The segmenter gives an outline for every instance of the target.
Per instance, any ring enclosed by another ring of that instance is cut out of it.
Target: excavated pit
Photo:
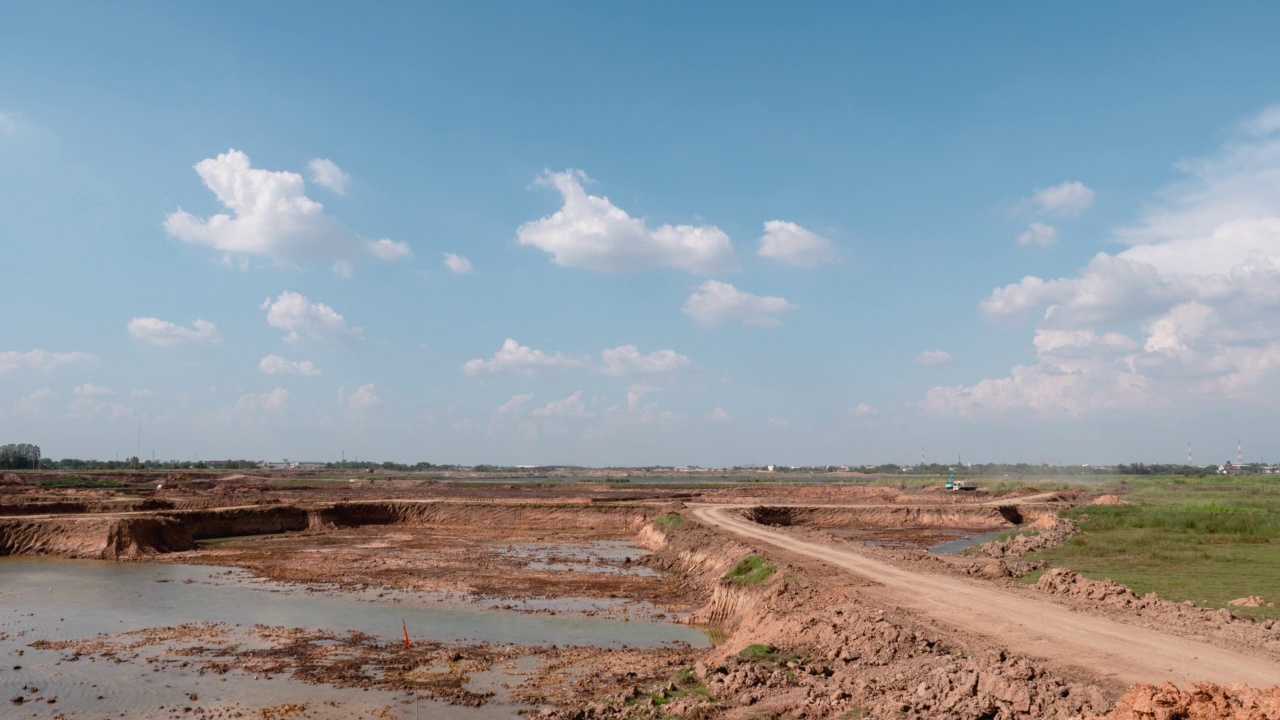
[[[0,519],[0,555],[45,555],[74,558],[130,559],[195,549],[197,540],[202,540],[396,524],[453,527],[480,526],[537,529],[573,528],[610,532],[633,532],[655,515],[653,506],[552,503],[472,503],[417,501],[357,501],[308,506],[277,504],[247,507],[182,510],[95,512],[72,515],[21,515]]]

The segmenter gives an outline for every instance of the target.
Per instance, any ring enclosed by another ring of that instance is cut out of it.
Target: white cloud
[[[534,394],[529,393],[515,395],[496,409],[494,413],[501,414],[509,414],[519,412],[528,402],[534,398]]]
[[[336,267],[348,270],[352,260],[368,255],[388,261],[409,255],[408,245],[387,240],[372,241],[361,237],[324,212],[323,205],[306,196],[304,179],[298,173],[270,171],[252,167],[249,157],[243,152],[231,150],[195,164],[195,169],[205,185],[229,212],[202,218],[180,209],[167,216],[163,225],[170,235],[185,242],[206,246],[242,260],[252,257],[263,257],[282,265],[299,265],[314,259],[323,258],[347,263]]]
[[[726,422],[730,419],[729,413],[720,407],[716,407],[705,417],[708,421],[717,423]]]
[[[851,408],[849,412],[853,417],[860,418],[867,418],[875,416],[879,413],[878,409],[867,403],[863,402]]]
[[[521,345],[516,340],[509,338],[490,360],[474,359],[466,362],[463,367],[465,373],[469,375],[495,374],[505,372],[512,372],[524,374],[532,374],[538,371],[570,369],[587,366],[588,362],[586,358],[574,358],[558,353],[550,354]]]
[[[31,369],[49,373],[58,368],[75,365],[96,365],[99,360],[97,356],[82,352],[51,352],[37,349],[26,351],[0,351],[0,372],[9,372],[21,369]]]
[[[285,410],[291,397],[289,391],[282,388],[276,388],[270,392],[261,394],[247,393],[240,396],[235,403],[235,412],[243,418],[251,419],[280,414]]]
[[[351,176],[344,171],[335,163],[329,159],[315,158],[308,164],[312,174],[312,182],[327,188],[339,195],[345,195]]]
[[[153,396],[154,394],[151,390],[134,388],[129,391],[129,396],[136,398],[148,398]]]
[[[529,375],[544,371],[586,370],[614,377],[649,376],[674,373],[692,367],[692,360],[670,349],[659,350],[646,354],[633,345],[623,345],[602,351],[599,364],[584,356],[569,356],[560,352],[550,353],[524,346],[514,339],[507,339],[491,359],[473,359],[463,364],[464,373],[473,376],[508,372]]]
[[[55,395],[55,391],[48,387],[38,389],[30,394],[21,398],[14,403],[14,410],[21,413],[28,414],[38,413],[41,409],[46,399]]]
[[[1039,222],[1032,222],[1027,230],[1018,236],[1017,243],[1022,246],[1035,245],[1042,247],[1047,247],[1057,242],[1058,236],[1057,230],[1052,226]]]
[[[583,418],[595,416],[586,407],[582,400],[582,391],[578,390],[562,400],[554,401],[532,411],[533,417],[562,419],[569,418]]]
[[[7,113],[0,112],[0,135],[12,135],[16,133],[18,126],[15,118]]]
[[[370,254],[379,259],[389,261],[401,259],[410,256],[412,253],[407,243],[392,241],[388,239],[380,239],[375,241],[370,240],[365,243],[367,249]]]
[[[1280,109],[1279,105],[1239,125],[1236,133],[1211,155],[1177,164],[1184,176],[1159,193],[1134,224],[1116,230],[1116,238],[1129,246],[1117,254],[1099,253],[1074,276],[1051,279],[1031,277],[995,290],[979,306],[984,315],[996,321],[1035,317],[1035,363],[1014,367],[1008,377],[987,379],[970,386],[933,388],[922,405],[935,412],[970,414],[1017,411],[1078,415],[1111,410],[1190,408],[1280,401],[1280,209]]]
[[[340,343],[351,343],[363,340],[363,329],[359,327],[349,327],[344,317],[323,303],[310,303],[307,297],[290,291],[284,291],[274,301],[268,296],[259,307],[267,311],[267,321],[269,325],[287,333],[284,339],[290,343],[303,339]]]
[[[127,330],[134,338],[157,346],[166,347],[185,345],[219,343],[223,337],[215,324],[199,319],[194,321],[190,329],[153,317],[140,317],[131,319],[127,326]]]
[[[307,360],[299,361],[290,361],[278,355],[268,355],[259,362],[259,369],[263,374],[275,375],[319,376],[321,372],[312,361]]]
[[[915,364],[925,366],[930,366],[946,364],[952,362],[952,357],[949,352],[941,350],[934,350],[930,351],[925,351],[916,356],[914,360]]]
[[[108,387],[97,386],[90,383],[85,383],[84,385],[73,388],[73,394],[77,396],[87,397],[100,396],[107,396],[117,394],[114,390]]]
[[[791,428],[791,423],[788,419],[769,418],[768,423],[768,428],[775,430],[787,430]]]
[[[753,295],[739,290],[730,284],[714,280],[707,280],[685,301],[682,311],[702,326],[715,326],[734,322],[763,327],[774,327],[782,324],[777,315],[796,309],[794,305],[781,297]]]
[[[794,266],[809,268],[834,261],[836,253],[833,244],[827,239],[795,223],[778,220],[764,222],[764,235],[760,238],[757,252],[759,256]]]
[[[692,367],[692,361],[687,357],[669,349],[660,350],[644,355],[633,345],[624,345],[602,351],[602,363],[598,370],[605,375],[616,376],[654,375],[676,372]]]
[[[472,266],[468,259],[462,256],[452,253],[444,253],[444,263],[449,270],[455,274],[467,274],[472,272]]]
[[[344,403],[349,416],[357,416],[367,410],[380,404],[380,400],[375,391],[376,387],[372,382],[360,386],[348,396],[341,387],[339,391],[340,401]]]
[[[582,184],[588,177],[580,170],[567,170],[559,173],[547,172],[537,183],[553,187],[563,196],[563,207],[552,215],[522,224],[517,231],[517,240],[522,245],[535,247],[552,254],[554,263],[564,266],[601,271],[628,271],[652,268],[676,268],[700,275],[735,270],[738,266],[729,237],[716,226],[664,225],[652,229],[642,218],[635,218],[611,203],[608,198],[588,194]]]
[[[1058,185],[1035,190],[1027,202],[1042,210],[1067,216],[1077,216],[1092,203],[1095,197],[1095,192],[1079,181],[1066,181]]]

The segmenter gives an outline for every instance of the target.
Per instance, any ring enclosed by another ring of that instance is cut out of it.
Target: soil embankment
[[[104,512],[63,515],[36,515],[28,513],[0,518],[0,555],[45,555],[76,558],[129,559],[193,549],[193,541],[369,525],[482,526],[536,528],[582,527],[587,529],[633,532],[660,510],[656,506],[553,503],[474,503],[391,500],[298,505],[274,504],[210,509]]]

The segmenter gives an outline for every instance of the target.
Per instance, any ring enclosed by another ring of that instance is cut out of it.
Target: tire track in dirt
[[[1206,680],[1227,684],[1245,683],[1259,688],[1274,686],[1280,679],[1280,662],[1086,614],[997,587],[954,577],[914,571],[898,567],[849,550],[806,541],[752,522],[733,513],[731,506],[689,505],[694,517],[708,526],[750,540],[764,543],[847,570],[881,584],[868,590],[883,596],[885,601],[964,631],[993,639],[1014,652],[1126,684],[1171,681],[1183,684]]]

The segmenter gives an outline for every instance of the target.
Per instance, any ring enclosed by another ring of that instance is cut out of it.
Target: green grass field
[[[1066,567],[1096,579],[1109,578],[1128,586],[1138,593],[1155,592],[1163,598],[1176,601],[1191,600],[1203,606],[1220,607],[1233,599],[1257,594],[1280,605],[1280,479],[1273,476],[1213,477],[1200,478],[1157,478],[1108,483],[1105,489],[1119,494],[1133,505],[1078,507],[1063,514],[1074,519],[1089,518],[1080,524],[1082,532],[1062,546],[1030,555],[1026,558]],[[1280,608],[1238,608],[1256,616],[1280,618]]]

